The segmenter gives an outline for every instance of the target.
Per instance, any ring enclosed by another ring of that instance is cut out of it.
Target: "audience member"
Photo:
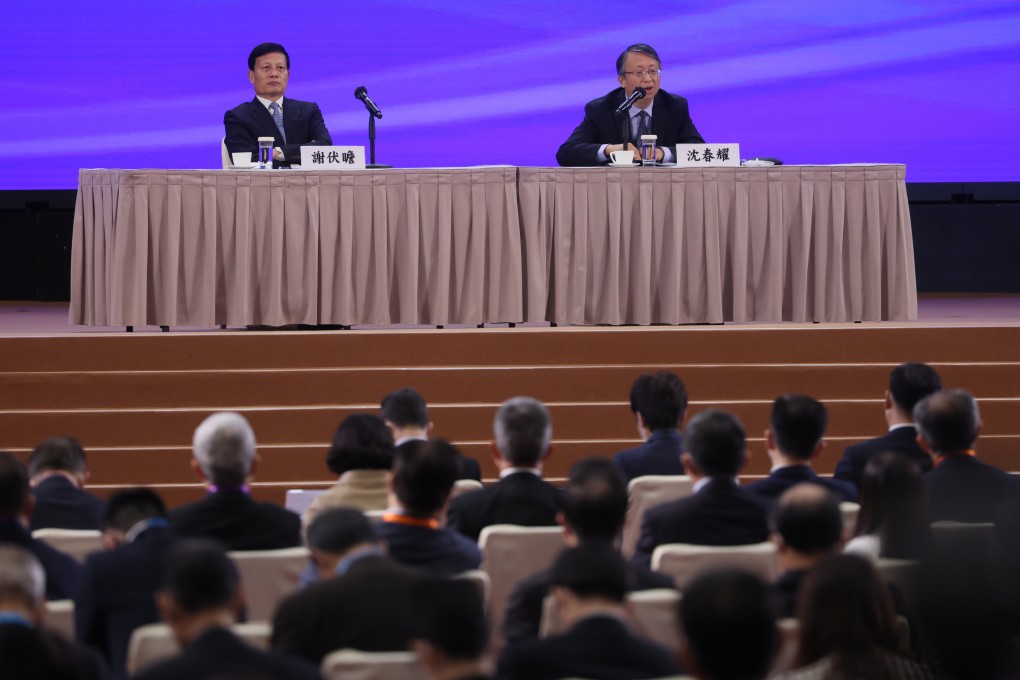
[[[181,536],[211,538],[219,541],[230,550],[261,550],[287,548],[300,544],[300,516],[272,503],[255,501],[251,496],[248,484],[257,467],[255,436],[247,420],[238,413],[220,412],[207,417],[194,432],[192,468],[207,483],[207,495],[201,500],[175,508],[170,514],[170,523]]]
[[[32,488],[36,501],[30,520],[29,529],[52,528],[90,530],[98,530],[105,502],[83,489],[88,477],[85,453],[77,440],[71,437],[54,437],[45,440],[35,447],[28,460],[28,471]]]
[[[162,588],[157,595],[159,610],[183,650],[178,656],[150,667],[134,677],[138,680],[214,680],[227,677],[284,680],[319,679],[318,668],[301,660],[286,658],[250,647],[230,630],[243,606],[243,599],[238,572],[221,546],[213,541],[199,539],[182,541],[171,551]]]
[[[560,618],[567,627],[566,632],[540,640],[526,640],[507,645],[500,660],[497,678],[535,680],[574,677],[596,680],[621,678],[652,678],[677,674],[679,670],[669,651],[634,634],[625,623],[626,570],[623,559],[612,547],[602,542],[594,542],[565,550],[555,563],[552,572],[552,592]]]
[[[382,400],[380,416],[392,432],[396,447],[406,442],[417,440],[426,441],[431,438],[434,431],[434,424],[429,418],[427,405],[422,395],[412,388],[402,388],[386,395]],[[481,480],[480,464],[475,460],[462,455],[458,451],[458,479],[468,479]]]
[[[828,415],[825,406],[809,396],[796,394],[785,394],[774,401],[771,415],[770,426],[765,432],[765,441],[768,455],[772,463],[770,475],[766,478],[746,486],[746,490],[774,500],[788,489],[800,483],[808,482],[824,486],[838,495],[844,501],[855,502],[859,499],[857,490],[853,483],[817,476],[810,463],[819,456],[825,446],[824,436],[828,423]]]
[[[658,373],[641,375],[633,383],[630,395],[630,409],[635,414],[637,430],[643,441],[640,446],[616,453],[612,459],[629,481],[637,477],[647,475],[682,475],[684,470],[680,460],[682,445],[680,429],[684,419],[688,402],[688,396],[683,382],[672,372],[664,371]]]
[[[491,663],[487,656],[489,638],[488,627],[481,593],[476,585],[465,580],[436,578],[421,582],[412,587],[407,606],[411,622],[411,649],[418,655],[419,661],[433,680],[482,680],[491,677]]]
[[[568,548],[591,542],[600,542],[619,550],[619,541],[628,506],[628,496],[626,482],[621,472],[608,459],[597,457],[580,460],[571,468],[563,496],[563,508],[557,519],[563,528],[564,542]],[[512,592],[507,605],[503,630],[505,639],[510,642],[538,638],[544,600],[550,589],[552,578],[552,569],[545,569],[523,579]],[[666,575],[651,571],[643,565],[627,563],[627,591],[674,587],[673,580]]]
[[[691,674],[700,680],[759,680],[766,677],[777,649],[778,637],[765,586],[759,579],[743,571],[732,569],[719,569],[707,572],[694,579],[685,591],[679,606],[679,616],[681,631],[681,660]]]
[[[654,550],[658,545],[673,543],[708,545],[739,545],[763,542],[768,539],[768,506],[765,500],[740,488],[736,478],[746,459],[745,429],[733,414],[719,410],[707,410],[691,419],[685,432],[685,452],[682,459],[686,472],[694,481],[694,495],[652,508],[645,514],[634,558],[645,564],[649,564]]]
[[[320,578],[319,582],[287,598],[280,604],[273,621],[272,645],[275,650],[299,656],[318,664],[329,652],[348,647],[366,651],[395,651],[407,649],[409,622],[406,617],[407,600],[412,585],[422,577],[417,572],[387,558],[370,522],[361,512],[351,508],[334,508],[323,511],[308,528],[308,543]]]
[[[476,541],[484,527],[494,524],[512,524],[528,526],[554,526],[561,503],[559,491],[542,479],[542,463],[551,451],[552,426],[549,412],[541,402],[529,397],[516,397],[503,403],[497,412],[493,423],[494,439],[491,445],[493,457],[499,470],[500,481],[493,486],[459,496],[451,502],[447,515],[447,525]]]
[[[930,521],[951,521],[975,523],[997,521],[999,504],[1020,497],[1020,480],[978,459],[974,448],[982,425],[977,402],[972,395],[964,390],[955,389],[936,393],[919,402],[913,411],[919,434],[918,440],[924,450],[930,453],[934,461],[934,467],[924,478],[928,499],[928,514]]]
[[[883,452],[869,459],[861,483],[861,505],[853,538],[847,543],[844,552],[856,554],[875,560],[881,557],[900,559],[921,560],[928,548],[930,536],[925,493],[920,467],[912,460],[901,454],[893,452]]]
[[[15,545],[30,551],[42,564],[46,575],[45,592],[46,599],[55,600],[70,598],[76,591],[82,568],[73,558],[32,537],[28,527],[28,519],[33,511],[35,499],[30,490],[29,477],[25,465],[8,453],[0,451],[0,545]]]
[[[878,453],[885,451],[897,451],[918,463],[923,472],[932,469],[932,460],[919,446],[916,439],[917,435],[912,414],[915,405],[926,396],[942,388],[940,378],[933,368],[924,363],[905,363],[896,367],[891,373],[884,400],[884,412],[889,431],[882,436],[846,447],[834,473],[834,478],[851,482],[859,487],[867,460]]]
[[[389,508],[377,526],[378,535],[386,543],[390,556],[398,562],[442,574],[452,574],[477,568],[482,560],[477,544],[451,528],[439,526],[439,518],[446,506],[453,485],[457,478],[459,454],[454,446],[441,439],[426,441],[409,441],[397,447],[394,463],[389,480]]]
[[[109,551],[93,553],[86,559],[81,586],[75,599],[75,627],[78,640],[102,652],[108,660],[114,680],[126,678],[126,656],[131,633],[139,626],[159,621],[159,617],[154,598],[162,582],[167,553],[177,536],[167,523],[165,507],[160,497],[151,489],[139,488],[118,491],[109,498],[102,521],[103,540]]]

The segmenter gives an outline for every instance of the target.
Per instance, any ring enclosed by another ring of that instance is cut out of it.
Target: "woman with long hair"
[[[857,554],[875,560],[879,557],[914,560],[920,560],[927,550],[930,537],[930,530],[927,515],[924,486],[919,466],[907,457],[894,452],[883,452],[871,458],[866,465],[861,480],[861,505],[853,537],[844,549],[846,553]]]

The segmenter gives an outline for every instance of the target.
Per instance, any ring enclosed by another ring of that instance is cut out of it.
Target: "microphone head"
[[[640,87],[635,87],[633,94],[637,95],[637,99],[642,99],[646,96],[646,92],[644,88]]]
[[[364,86],[358,86],[355,91],[354,95],[357,99],[361,99],[367,96],[367,88]]]

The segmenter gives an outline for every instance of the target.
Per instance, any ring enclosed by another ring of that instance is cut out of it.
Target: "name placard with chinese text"
[[[740,165],[739,144],[706,144],[677,144],[676,149],[676,162],[678,167],[709,167],[732,166],[736,167]]]
[[[355,170],[366,168],[364,146],[301,146],[301,169]]]

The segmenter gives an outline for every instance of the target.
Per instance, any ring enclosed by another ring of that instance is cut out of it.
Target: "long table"
[[[575,324],[721,323],[727,321],[856,321],[916,319],[917,309],[912,243],[902,164],[699,169],[521,168],[508,167],[398,170],[239,172],[212,170],[81,170],[74,224],[70,323],[92,325],[213,326],[223,324],[470,324],[535,321]]]

